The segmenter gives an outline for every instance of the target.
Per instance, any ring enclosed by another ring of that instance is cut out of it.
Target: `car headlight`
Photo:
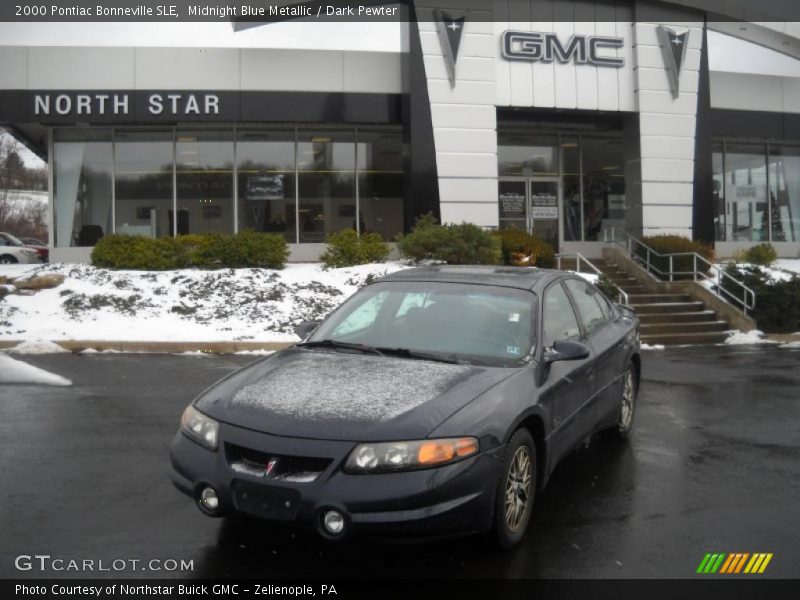
[[[441,439],[359,444],[350,454],[345,465],[345,472],[360,474],[412,470],[439,466],[457,461],[477,453],[479,449],[478,439],[471,437]]]
[[[31,257],[36,256],[38,256],[38,252],[34,250],[26,249],[21,249],[21,253]]]
[[[180,428],[181,432],[189,438],[210,450],[215,451],[218,446],[218,435],[219,423],[197,410],[190,404],[185,410],[181,418],[181,424]]]

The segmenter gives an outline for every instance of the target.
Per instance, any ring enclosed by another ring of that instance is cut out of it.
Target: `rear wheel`
[[[502,472],[497,491],[494,528],[497,540],[501,547],[510,548],[519,542],[524,535],[530,520],[536,487],[536,448],[532,437],[526,429],[519,429],[511,438],[506,449]]]
[[[634,365],[630,363],[623,377],[618,420],[616,425],[609,429],[608,432],[612,437],[622,440],[627,440],[632,429],[638,391],[636,372]]]
[[[5,254],[7,255],[4,255],[0,256],[0,264],[13,264],[18,263],[18,261],[14,256]]]

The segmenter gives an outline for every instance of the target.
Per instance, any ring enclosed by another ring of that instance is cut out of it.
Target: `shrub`
[[[641,241],[660,254],[668,254],[696,252],[707,260],[713,263],[715,255],[713,247],[708,244],[677,235],[661,234],[663,235],[646,236]],[[673,271],[690,274],[694,268],[693,257],[689,256],[673,257]],[[651,255],[650,264],[666,275],[669,271],[669,257],[656,257]],[[644,260],[647,252],[642,247],[636,247],[635,253]],[[698,260],[697,269],[702,270],[707,267]],[[675,278],[691,279],[691,274]]]
[[[321,258],[326,268],[336,268],[384,261],[391,250],[378,233],[364,233],[359,235],[355,230],[349,229],[328,235],[328,245]]]
[[[744,258],[746,262],[761,266],[769,267],[778,257],[777,252],[771,244],[767,243],[762,243],[747,249],[744,253]]]
[[[96,266],[119,269],[144,270],[165,270],[178,268],[176,245],[173,239],[169,238],[156,239],[140,236],[115,234],[105,236],[99,240],[93,249],[91,254],[92,264]]]
[[[288,257],[288,247],[282,235],[244,231],[235,235],[211,234],[194,234],[169,238],[154,239],[149,237],[113,234],[105,236],[97,243],[92,252],[92,264],[99,267],[139,270],[163,270],[192,267],[201,268],[227,268],[242,267],[283,268]]]
[[[794,275],[791,279],[783,281],[772,280],[769,274],[757,267],[737,267],[733,264],[729,264],[726,268],[726,272],[733,277],[741,281],[756,293],[756,306],[750,315],[756,320],[760,330],[770,333],[788,333],[800,331],[800,277]],[[741,288],[724,278],[722,286],[737,297],[741,296]]]
[[[502,258],[504,264],[515,266],[535,266],[543,268],[554,268],[556,263],[554,250],[551,245],[522,230],[511,228],[502,230],[496,234],[501,239]]]
[[[467,223],[439,225],[431,214],[427,214],[418,219],[413,230],[404,236],[398,236],[397,243],[401,255],[414,261],[429,260],[441,261],[450,264],[499,264],[501,259],[501,248],[500,239],[476,225]]]
[[[605,275],[601,275],[598,279],[595,285],[602,291],[607,298],[613,302],[617,302],[619,298],[620,289],[613,281]]]

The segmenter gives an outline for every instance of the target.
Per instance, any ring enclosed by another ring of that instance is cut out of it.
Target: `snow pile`
[[[58,375],[20,361],[12,358],[1,352],[0,353],[0,384],[26,384],[60,386],[68,386],[73,385],[71,381]]]
[[[649,345],[651,344],[642,343],[640,347],[641,347],[641,350],[664,350],[665,346],[661,344],[657,344]]]
[[[41,355],[46,354],[69,353],[69,351],[58,345],[52,342],[44,340],[26,340],[7,350],[10,353],[26,355]]]
[[[293,328],[304,320],[320,320],[368,281],[407,267],[400,263],[372,264],[340,269],[324,270],[321,264],[289,264],[284,270],[248,269],[149,271],[117,271],[76,264],[32,265],[2,265],[0,274],[12,279],[48,273],[65,275],[65,282],[56,288],[41,290],[32,295],[10,295],[0,302],[0,339],[138,341],[223,341],[292,342],[297,340]]]
[[[764,334],[762,331],[755,329],[745,333],[738,330],[732,330],[728,332],[729,336],[725,341],[725,344],[732,345],[765,344],[775,344],[775,341],[763,338]]]

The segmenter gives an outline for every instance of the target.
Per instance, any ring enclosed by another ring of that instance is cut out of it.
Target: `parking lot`
[[[180,559],[193,561],[192,573],[125,571],[89,575],[147,577],[396,577],[411,573],[416,577],[547,578],[643,577],[662,578],[692,577],[705,552],[769,552],[775,555],[763,577],[797,577],[800,560],[800,435],[800,351],[743,346],[679,348],[644,353],[644,376],[632,439],[628,446],[596,440],[561,464],[536,505],[526,540],[511,552],[499,552],[483,537],[410,545],[358,539],[336,546],[312,534],[258,524],[207,519],[169,483],[167,449],[183,408],[201,388],[254,358],[235,356],[104,355],[55,355],[18,358],[73,380],[74,386],[63,388],[6,385],[0,388],[0,577],[83,576],[87,573],[16,571],[13,560],[20,554],[46,554],[67,559]]]

